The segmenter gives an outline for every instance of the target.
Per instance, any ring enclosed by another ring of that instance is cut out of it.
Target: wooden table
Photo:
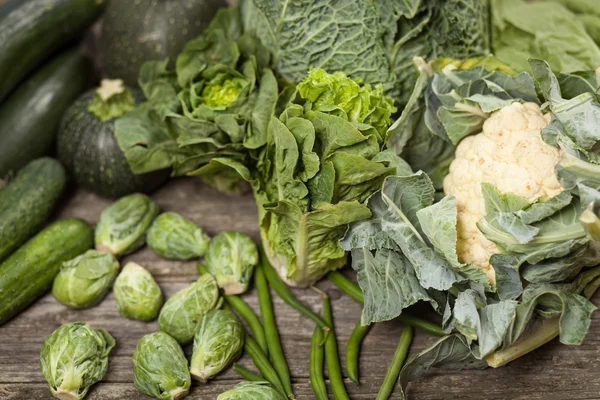
[[[107,376],[89,392],[87,399],[106,400],[149,399],[136,390],[132,382],[132,354],[137,342],[143,335],[157,330],[157,323],[132,322],[119,316],[113,297],[110,293],[99,306],[88,310],[75,311],[58,304],[51,295],[44,296],[27,310],[0,329],[0,399],[29,400],[50,399],[51,395],[39,367],[39,352],[44,339],[63,323],[85,320],[95,327],[105,328],[115,337],[117,344],[111,355]],[[552,400],[579,399],[600,399],[600,313],[597,313],[585,343],[579,347],[568,347],[559,344],[557,340],[504,368],[479,371],[453,371],[437,370],[409,386],[410,399],[502,399]],[[153,196],[163,210],[177,211],[192,219],[213,235],[223,230],[240,230],[258,239],[255,206],[251,195],[225,197],[194,179],[180,179],[170,182]],[[274,307],[297,398],[306,400],[314,398],[308,379],[308,363],[310,339],[314,326],[312,322],[303,318],[274,295]],[[356,386],[347,380],[347,387],[352,399],[371,400],[375,398],[402,330],[401,323],[392,322],[375,325],[365,341],[361,355],[361,386]],[[135,260],[149,269],[168,297],[197,278],[195,263],[164,261],[145,249],[123,260]],[[334,309],[335,325],[342,359],[347,340],[360,314],[361,306],[325,280],[318,285],[330,294]],[[110,203],[84,190],[68,194],[60,206],[59,215],[80,217],[94,225],[102,209]],[[215,399],[218,394],[236,384],[241,379],[229,369],[207,385],[194,383],[188,399]],[[295,290],[296,295],[316,311],[321,312],[321,303],[318,295],[310,290]],[[413,353],[433,343],[436,339],[419,331],[411,348]],[[243,298],[257,311],[257,302],[255,294],[250,292]],[[248,366],[252,363],[245,355],[241,363]]]

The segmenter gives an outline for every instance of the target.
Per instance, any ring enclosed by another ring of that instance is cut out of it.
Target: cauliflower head
[[[444,193],[456,197],[458,217],[457,228],[458,233],[457,250],[459,260],[464,263],[470,263],[485,271],[491,282],[495,283],[495,273],[489,262],[491,256],[500,252],[497,246],[486,238],[479,230],[476,224],[485,214],[485,205],[480,183],[494,184],[501,193],[513,193],[533,202],[542,197],[553,197],[563,191],[556,177],[554,167],[560,162],[561,150],[544,142],[540,131],[549,124],[550,116],[544,115],[537,104],[515,102],[494,113],[485,122],[481,133],[467,137],[461,141],[457,147],[455,160],[450,164],[450,171],[444,180]]]

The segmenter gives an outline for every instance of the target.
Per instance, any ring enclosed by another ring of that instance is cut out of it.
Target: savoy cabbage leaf
[[[322,68],[330,72],[341,71],[354,78],[360,78],[372,85],[382,84],[386,93],[402,104],[406,103],[417,75],[412,68],[412,58],[416,56],[465,58],[489,53],[488,18],[488,3],[480,0],[454,0],[441,2],[436,0],[388,0],[372,2],[365,0],[306,1],[294,2],[279,0],[262,1],[256,0],[245,0],[240,3],[244,30],[257,36],[273,56],[276,70],[281,76],[295,82],[301,81],[310,68]]]

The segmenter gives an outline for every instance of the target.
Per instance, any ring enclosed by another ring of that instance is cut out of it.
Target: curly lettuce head
[[[370,212],[363,202],[378,189],[385,177],[395,172],[397,158],[386,152],[381,152],[382,136],[379,129],[367,123],[381,104],[386,104],[387,118],[373,118],[384,132],[388,127],[393,101],[382,94],[377,102],[363,100],[375,97],[375,92],[368,86],[339,74],[329,74],[321,70],[313,70],[310,76],[298,86],[300,104],[289,103],[279,117],[272,117],[268,130],[268,142],[257,164],[253,187],[258,205],[262,239],[266,255],[284,280],[294,286],[307,286],[324,276],[328,271],[341,267],[346,261],[346,253],[338,243],[345,231],[348,223],[368,217]],[[335,106],[336,99],[346,99],[342,106]],[[362,121],[349,119],[353,115]]]
[[[244,87],[248,84],[246,82],[243,78],[235,77],[228,77],[226,74],[222,73],[216,76],[208,82],[207,82],[202,91],[202,98],[207,106],[214,109],[226,107],[237,100]]]
[[[307,76],[297,87],[299,93],[302,98],[310,102],[310,108],[317,111],[332,112],[339,111],[348,121],[368,124],[374,127],[383,135],[389,126],[392,114],[397,110],[394,106],[392,99],[384,95],[383,85],[379,84],[373,89],[370,84],[364,84],[362,79],[351,79],[344,73],[339,71],[331,74],[320,68],[312,68]]]

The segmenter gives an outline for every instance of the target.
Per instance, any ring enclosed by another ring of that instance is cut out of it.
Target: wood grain
[[[0,328],[0,399],[29,400],[52,398],[39,368],[39,351],[45,338],[62,323],[87,320],[92,326],[108,329],[117,341],[105,380],[90,391],[87,400],[149,399],[137,391],[133,385],[131,356],[137,342],[143,335],[157,330],[157,324],[126,320],[118,314],[113,297],[110,293],[99,306],[88,310],[74,311],[59,304],[49,295],[44,296],[19,316]],[[497,370],[471,371],[453,371],[437,370],[409,386],[410,399],[421,400],[448,399],[525,399],[532,400],[600,399],[600,315],[595,315],[590,333],[581,347],[566,347],[555,341],[506,367]],[[165,211],[176,211],[192,219],[213,235],[223,230],[240,230],[258,239],[255,206],[251,195],[225,196],[193,179],[176,179],[152,196]],[[314,399],[308,379],[308,355],[313,323],[303,318],[274,295],[274,305],[285,352],[289,363],[297,399]],[[398,322],[377,324],[367,337],[361,355],[361,386],[346,382],[352,399],[371,400],[375,398],[403,327]],[[123,261],[133,260],[149,268],[168,297],[197,277],[195,262],[176,262],[161,260],[146,248]],[[332,298],[337,335],[342,359],[346,343],[362,307],[328,282],[318,283]],[[66,195],[61,202],[57,217],[80,217],[94,225],[103,208],[111,202],[84,191],[76,191]],[[208,400],[239,382],[237,375],[229,369],[207,385],[194,384],[188,399]],[[295,290],[296,295],[319,313],[322,309],[319,295],[310,290]],[[423,333],[417,333],[411,350],[413,354],[432,344],[436,339]],[[256,295],[252,291],[243,297],[251,307],[258,311]],[[243,357],[242,364],[251,366],[250,359]]]

